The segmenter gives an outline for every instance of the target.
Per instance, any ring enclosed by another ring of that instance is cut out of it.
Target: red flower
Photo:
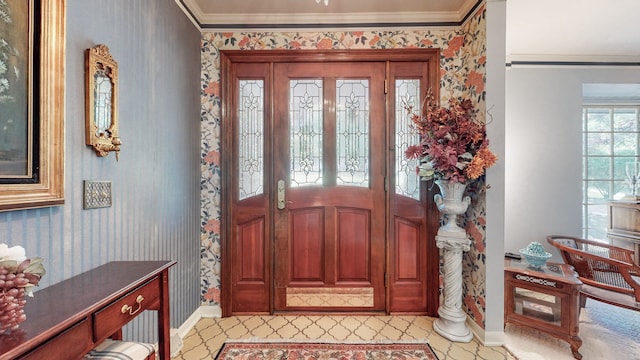
[[[462,46],[464,42],[464,37],[462,36],[456,36],[449,41],[448,46],[449,44],[448,49],[454,52],[457,52]]]
[[[483,254],[485,250],[485,246],[483,240],[483,236],[477,226],[472,222],[468,222],[465,228],[466,231],[468,235],[470,235],[474,242],[474,245],[477,251]]]
[[[249,43],[250,39],[249,37],[245,36],[238,44],[239,47],[242,48],[247,44]]]
[[[204,93],[208,94],[206,95],[219,96],[220,94],[220,86],[219,82],[212,81],[207,84],[207,85],[204,89]]]
[[[424,39],[422,41],[421,39],[421,44],[425,45],[423,46],[430,47],[433,43],[433,41],[432,40]]]
[[[320,49],[328,49],[332,48],[332,40],[328,38],[324,38],[317,43],[317,48]]]
[[[205,230],[211,233],[218,234],[220,233],[220,221],[216,219],[211,219],[207,221],[207,222],[204,226],[204,230]]]
[[[459,51],[462,46],[464,42],[464,38],[461,36],[456,36],[449,41],[448,46],[447,48],[442,51],[443,56],[446,58],[453,58],[455,55],[457,51]]]
[[[471,71],[467,77],[465,84],[468,87],[472,87],[472,86],[476,87],[476,91],[481,93],[484,89],[484,85],[483,76],[482,74],[475,71]]]
[[[220,164],[220,153],[217,151],[211,151],[207,153],[208,154],[204,157],[204,161],[208,164],[212,164],[216,165]]]
[[[209,301],[220,302],[220,289],[212,287],[208,289],[204,296],[205,300]]]
[[[416,159],[422,157],[423,153],[423,150],[421,146],[415,145],[411,145],[405,150],[405,154],[406,158],[412,159]]]

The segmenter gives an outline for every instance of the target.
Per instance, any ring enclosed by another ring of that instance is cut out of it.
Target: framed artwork
[[[0,0],[0,211],[64,204],[64,94],[65,12],[66,0]]]

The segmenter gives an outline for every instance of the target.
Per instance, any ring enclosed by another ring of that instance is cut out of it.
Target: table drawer
[[[615,234],[632,237],[640,237],[640,204],[618,203],[613,202],[609,204],[609,220],[608,231]]]
[[[71,327],[47,342],[46,342],[19,359],[24,360],[32,360],[71,359],[75,359],[79,358],[93,347],[93,343],[91,339],[91,328],[88,319],[85,319]]]
[[[110,305],[100,310],[93,314],[94,324],[94,341],[98,342],[110,336],[131,320],[144,311],[149,309],[156,310],[159,308],[159,304],[161,287],[161,278],[157,277],[124,296]]]

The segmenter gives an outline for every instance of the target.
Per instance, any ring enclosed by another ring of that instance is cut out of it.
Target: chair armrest
[[[640,302],[640,283],[633,277],[640,273],[640,267],[631,261],[629,262],[610,257],[602,256],[598,254],[583,250],[581,246],[577,248],[570,247],[562,244],[555,240],[567,238],[565,237],[548,237],[548,242],[555,247],[559,249],[565,262],[574,267],[581,281],[585,284],[620,293],[628,294],[634,297],[636,302]],[[581,239],[575,239],[576,243],[579,244]],[[596,246],[601,245],[596,242]]]
[[[598,255],[622,261],[630,264],[634,264],[634,257],[635,253],[633,250],[620,247],[614,245],[593,240],[584,239],[570,236],[551,235],[547,237],[547,241],[553,246],[559,248],[558,245],[567,246],[562,243],[568,240],[576,245],[575,247],[584,251]]]

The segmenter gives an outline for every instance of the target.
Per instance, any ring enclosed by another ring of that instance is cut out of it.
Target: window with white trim
[[[619,199],[632,193],[625,169],[627,163],[640,161],[640,105],[587,104],[583,106],[583,185],[582,189],[583,197],[583,238],[607,241],[607,201],[614,199]]]

